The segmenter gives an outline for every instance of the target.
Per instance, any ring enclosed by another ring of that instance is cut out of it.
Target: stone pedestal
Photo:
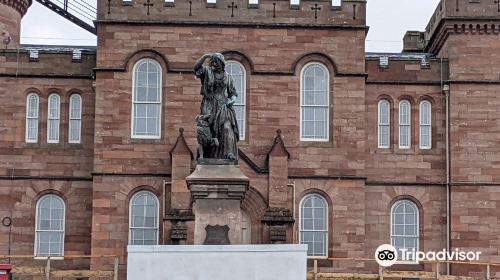
[[[197,245],[205,244],[207,237],[207,230],[210,231],[208,244],[227,244],[227,238],[230,244],[242,244],[242,239],[241,224],[242,220],[241,203],[248,189],[248,184],[249,180],[241,171],[239,166],[228,160],[211,160],[203,160],[197,165],[195,170],[191,175],[186,178],[187,182],[193,201],[193,212],[195,216],[194,244]],[[224,231],[228,229],[223,226],[227,226],[229,230],[226,235]]]

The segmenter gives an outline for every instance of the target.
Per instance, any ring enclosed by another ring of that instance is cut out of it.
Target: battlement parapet
[[[443,20],[452,20],[456,22],[462,20],[471,20],[469,19],[492,21],[500,20],[500,1],[474,0],[441,0],[431,18],[425,30],[425,40],[429,42],[438,31],[437,29]]]
[[[335,0],[331,1],[319,0],[315,1],[307,0],[204,0],[200,1],[172,0],[112,0],[110,1],[98,1],[98,24],[105,23],[110,23],[149,24],[153,23],[160,24],[200,24],[209,25],[213,24],[228,25],[238,25],[242,24],[287,26],[291,25],[324,26],[334,26],[338,25],[349,26],[366,26],[366,0]]]

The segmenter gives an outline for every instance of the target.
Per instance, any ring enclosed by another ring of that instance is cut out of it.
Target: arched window
[[[300,205],[300,244],[308,244],[308,256],[328,256],[328,208],[326,200],[321,196],[317,194],[311,194],[304,197]]]
[[[69,136],[68,143],[81,143],[81,125],[82,107],[82,103],[81,96],[77,94],[73,94],[70,99],[69,110]]]
[[[301,75],[301,104],[300,119],[301,123],[300,134],[301,141],[328,141],[329,129],[329,76],[327,68],[323,65],[319,63],[309,63],[303,69]]]
[[[47,143],[59,143],[59,139],[60,117],[60,98],[58,94],[51,94],[48,99],[47,132]]]
[[[378,148],[390,148],[390,104],[387,100],[383,99],[378,102]]]
[[[133,72],[132,120],[131,131],[132,138],[160,139],[161,135],[161,109],[162,95],[161,91],[162,87],[162,71],[159,63],[151,59],[142,59],[135,64]]]
[[[148,191],[141,191],[133,196],[130,203],[130,218],[129,222],[130,228],[130,244],[135,245],[154,245],[158,244],[159,205],[157,197],[152,193]]]
[[[240,140],[245,140],[246,116],[246,72],[244,67],[241,63],[234,61],[227,61],[225,69],[227,73],[231,75],[233,79],[234,85],[238,94],[236,101],[233,107],[236,113],[236,117],[238,124]]]
[[[415,203],[409,200],[403,199],[405,200],[400,200],[394,203],[391,210],[391,243],[398,251],[398,258],[401,259],[402,253],[401,249],[407,249],[408,253],[413,250],[418,251],[419,247],[419,211]]]
[[[406,149],[410,148],[411,142],[411,107],[410,102],[406,100],[402,100],[399,104],[399,148]]]
[[[432,145],[432,139],[431,116],[431,104],[429,101],[425,100],[420,103],[420,148],[423,149],[431,149]]]
[[[25,138],[26,142],[31,143],[36,143],[38,140],[38,133],[39,111],[39,96],[35,93],[31,93],[27,96],[26,115],[26,133]]]
[[[50,194],[42,197],[38,200],[36,207],[36,223],[35,246],[35,256],[64,256],[64,243],[65,221],[65,205],[63,200],[57,195]]]

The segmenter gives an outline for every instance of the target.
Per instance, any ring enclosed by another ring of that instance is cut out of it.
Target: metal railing
[[[491,277],[491,267],[498,267],[500,270],[500,263],[484,262],[445,261],[421,261],[418,263],[427,264],[431,264],[434,269],[433,271],[400,271],[392,270],[379,266],[379,270],[378,273],[343,273],[319,272],[318,264],[318,260],[342,261],[375,262],[377,261],[375,259],[365,258],[329,258],[325,259],[313,259],[313,270],[309,271],[307,279],[310,280],[345,279],[376,279],[383,280],[384,277],[391,278],[421,278],[447,280],[487,280],[496,279]],[[485,268],[485,272],[483,277],[458,276],[450,275],[446,275],[441,272],[440,266],[444,264],[466,265],[481,266]]]
[[[27,276],[42,276],[46,280],[57,278],[74,277],[82,277],[103,278],[115,280],[118,280],[118,273],[119,257],[115,255],[72,255],[61,257],[38,257],[31,255],[0,255],[0,259],[8,259],[12,261],[19,260],[25,261],[30,260],[33,262],[39,262],[43,261],[46,265],[42,266],[25,265],[23,264],[19,265],[13,264],[11,272],[14,276],[18,275]],[[113,270],[100,270],[82,269],[77,270],[57,269],[52,266],[56,262],[63,262],[69,260],[96,259],[99,258],[114,258]]]

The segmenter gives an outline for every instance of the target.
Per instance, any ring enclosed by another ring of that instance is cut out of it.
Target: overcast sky
[[[366,52],[400,52],[402,49],[402,39],[406,30],[416,30],[423,31],[439,1],[440,0],[368,0],[367,15],[367,24],[370,28],[366,43]],[[69,45],[95,45],[97,40],[95,36],[68,21],[54,13],[34,0],[28,12],[22,20],[21,43],[26,44],[41,44],[56,45],[60,44]],[[84,0],[95,7],[95,0]],[[56,3],[61,0],[52,0]]]

